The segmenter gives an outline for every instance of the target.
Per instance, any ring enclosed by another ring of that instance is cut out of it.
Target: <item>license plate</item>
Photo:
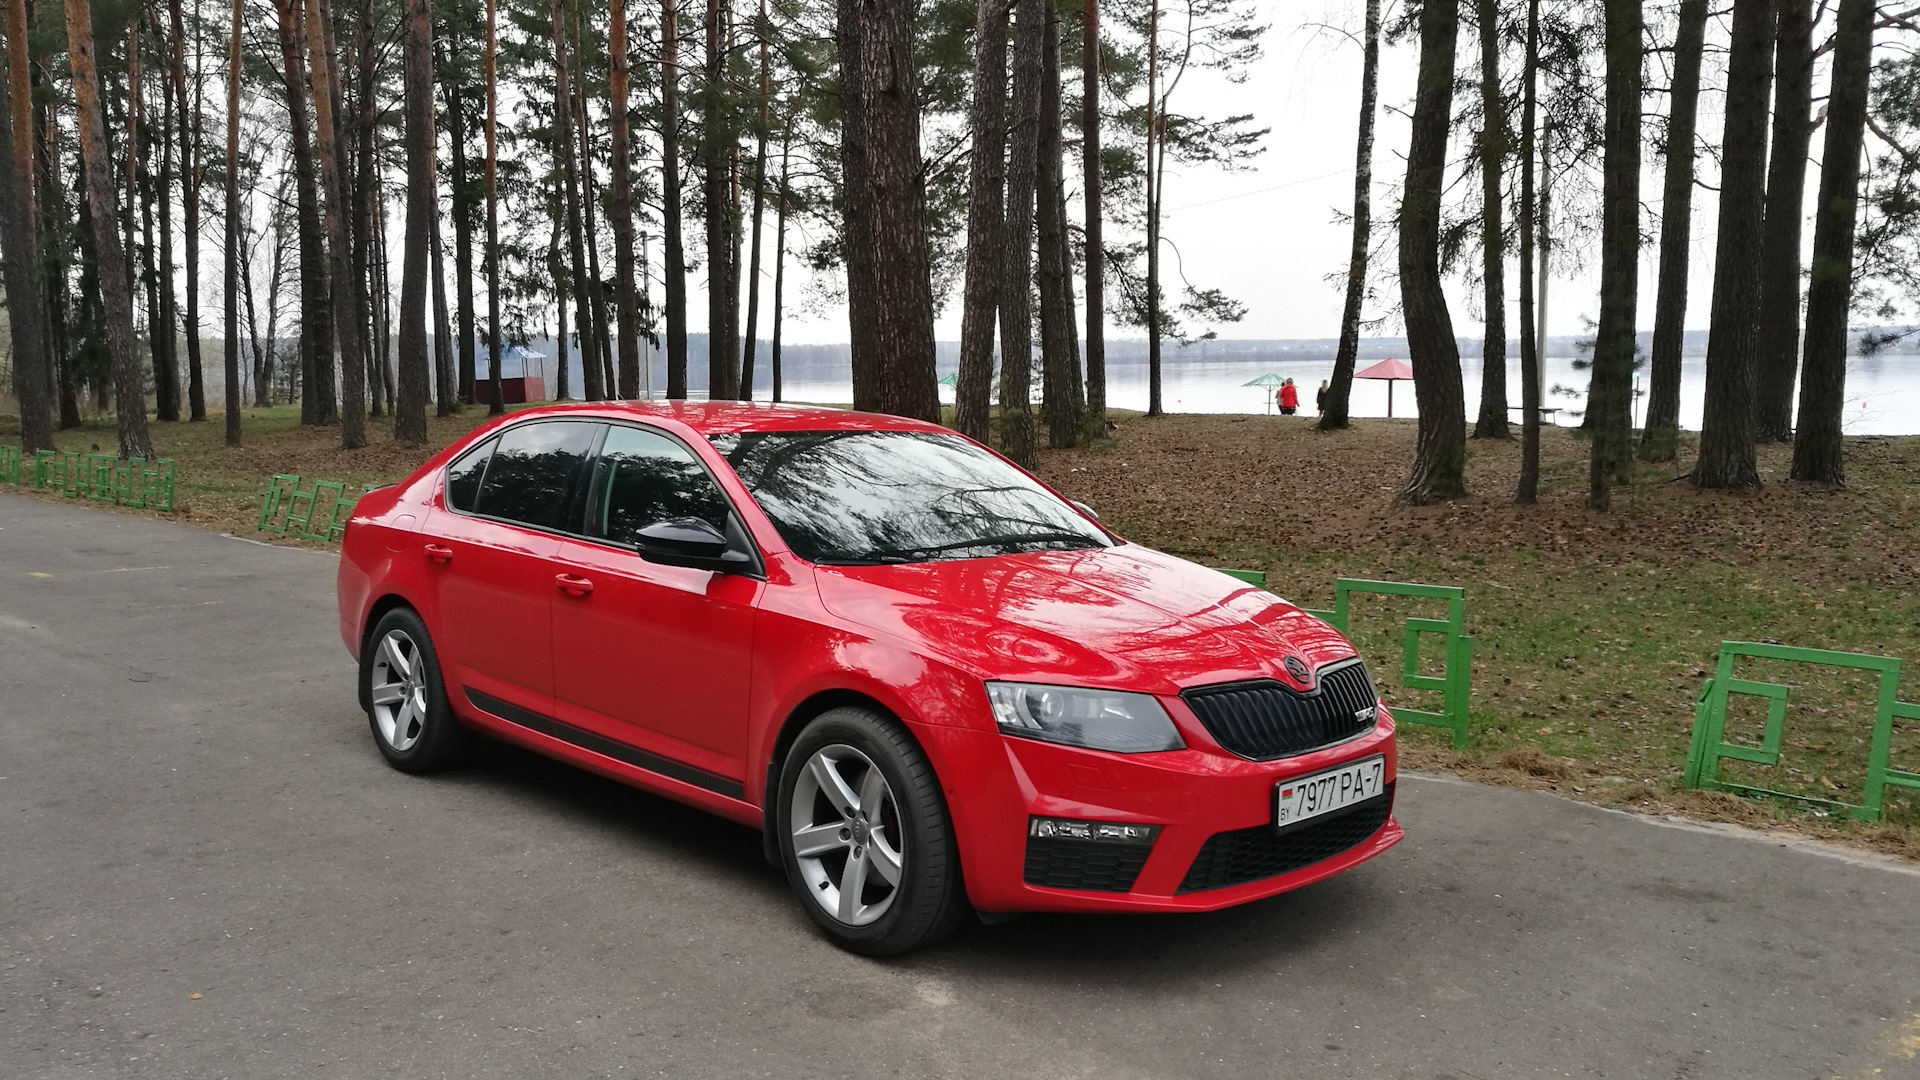
[[[1277,829],[1285,830],[1316,817],[1322,816],[1380,795],[1384,789],[1384,755],[1376,755],[1321,772],[1279,782],[1275,786],[1275,821]]]

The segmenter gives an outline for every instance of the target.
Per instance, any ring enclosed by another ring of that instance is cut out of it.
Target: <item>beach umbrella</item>
[[[1242,384],[1243,387],[1260,387],[1266,391],[1268,402],[1268,412],[1271,413],[1272,408],[1273,392],[1285,382],[1282,377],[1273,373],[1267,373]]]
[[[957,386],[957,372],[939,379],[937,385],[945,387],[953,387]]]
[[[1410,367],[1405,363],[1396,359],[1387,359],[1356,372],[1354,378],[1361,378],[1386,380],[1388,384],[1388,418],[1392,418],[1393,385],[1395,381],[1413,379],[1413,373]]]

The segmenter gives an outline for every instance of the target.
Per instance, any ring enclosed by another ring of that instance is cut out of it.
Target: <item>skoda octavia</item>
[[[478,732],[757,827],[811,919],[839,946],[876,956],[909,950],[951,931],[972,911],[1202,911],[1248,902],[1338,874],[1396,844],[1394,726],[1353,646],[1321,620],[1229,576],[1132,543],[991,450],[931,423],[835,410],[729,403],[602,404],[528,409],[476,431],[396,485],[363,496],[346,531],[338,579],[339,622],[378,749],[395,768],[418,773],[448,767]]]

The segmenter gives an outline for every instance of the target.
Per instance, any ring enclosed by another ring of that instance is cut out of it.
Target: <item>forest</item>
[[[503,411],[502,353],[549,334],[580,356],[580,386],[560,363],[553,398],[689,397],[689,327],[706,332],[706,396],[782,399],[782,321],[797,303],[845,307],[855,407],[944,422],[1033,468],[1041,446],[1082,446],[1106,434],[1106,334],[1117,327],[1147,340],[1151,414],[1161,413],[1162,343],[1190,341],[1240,317],[1244,302],[1165,268],[1164,197],[1170,170],[1239,166],[1266,147],[1251,113],[1208,114],[1194,80],[1242,78],[1274,32],[1254,0],[664,0],[641,7],[556,0],[4,0],[0,212],[8,352],[24,450],[50,448],[55,431],[111,414],[122,458],[152,457],[151,425],[224,420],[226,445],[241,446],[246,407],[297,403],[302,424],[336,429],[340,448],[428,441],[428,412]],[[1844,484],[1841,419],[1848,355],[1894,343],[1849,326],[1908,314],[1920,282],[1920,10],[1862,0],[1428,0],[1396,6],[1361,0],[1334,31],[1362,55],[1347,266],[1327,268],[1344,298],[1324,431],[1349,427],[1348,397],[1363,330],[1403,330],[1419,403],[1418,439],[1401,501],[1428,504],[1464,494],[1468,438],[1521,440],[1517,502],[1538,496],[1544,289],[1553,266],[1594,259],[1600,283],[1589,370],[1587,506],[1603,511],[1636,463],[1691,459],[1695,487],[1756,489],[1756,447],[1791,443],[1793,480]],[[1710,276],[1706,395],[1697,446],[1678,427],[1689,275]],[[1467,417],[1449,285],[1470,295],[1486,329],[1479,415]],[[957,305],[961,342],[952,409],[942,408],[935,367],[935,317]],[[1381,67],[1385,50],[1418,59],[1409,101],[1383,100]],[[1712,262],[1694,258],[1698,193],[1714,211]],[[1407,118],[1405,146],[1375,146],[1377,121],[1392,109]],[[1643,365],[1651,387],[1637,428],[1630,384]],[[1519,348],[1520,386],[1508,387],[1508,347]],[[665,356],[666,386],[649,386],[654,354]]]

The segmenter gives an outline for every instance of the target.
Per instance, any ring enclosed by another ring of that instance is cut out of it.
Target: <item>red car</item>
[[[1341,872],[1396,844],[1394,727],[1353,647],[1326,623],[1228,576],[1120,539],[1080,507],[981,445],[931,423],[844,411],[735,403],[608,403],[526,409],[476,431],[396,485],[363,496],[346,531],[338,581],[340,627],[380,751],[395,768],[417,773],[447,767],[478,731],[756,827],[812,918],[838,945],[875,956],[909,950],[953,930],[970,911],[1206,911],[1274,895]]]

